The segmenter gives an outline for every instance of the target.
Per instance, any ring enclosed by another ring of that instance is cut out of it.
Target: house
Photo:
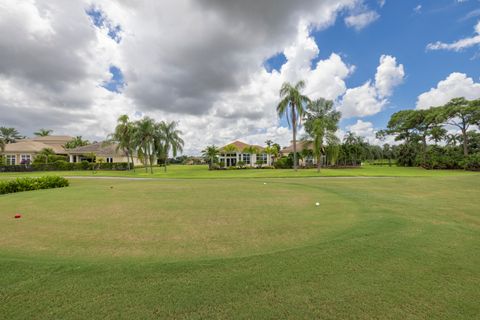
[[[220,148],[220,152],[219,159],[221,165],[227,167],[236,166],[240,162],[247,166],[268,166],[272,165],[272,155],[265,153],[265,148],[257,145],[250,145],[243,142],[237,140],[224,146]],[[252,154],[247,151],[249,147],[254,147],[257,152]]]
[[[56,155],[67,155],[67,152],[63,146],[74,138],[67,136],[45,136],[43,137],[36,137],[28,139],[23,139],[13,143],[6,144],[4,151],[0,153],[5,157],[7,165],[30,164],[39,152],[40,153],[44,149],[51,149]]]
[[[317,159],[314,155],[313,148],[313,141],[296,141],[296,150],[299,155],[298,162],[299,166],[313,166],[317,165]],[[292,140],[290,146],[283,148],[280,153],[284,156],[289,156],[289,154],[293,154],[293,143]],[[321,164],[323,167],[326,163],[326,157],[322,154],[321,160]]]
[[[127,154],[122,150],[117,147],[118,145],[114,143],[100,142],[67,150],[70,162],[74,162],[72,163],[80,162],[84,160],[91,161],[92,156],[96,158],[97,160],[102,159],[105,163],[110,163],[129,162],[127,158]],[[143,164],[135,154],[133,158],[133,163],[135,166]]]

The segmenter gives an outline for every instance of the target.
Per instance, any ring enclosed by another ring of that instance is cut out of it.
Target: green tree
[[[341,117],[341,113],[334,110],[332,101],[321,98],[320,99],[310,102],[305,115],[305,130],[312,140],[313,148],[313,152],[317,160],[317,170],[319,173],[321,166],[321,158],[324,151],[324,144],[338,144],[338,139],[335,134],[338,129],[338,124]]]
[[[68,142],[64,145],[64,148],[68,149],[72,149],[83,146],[89,145],[91,143],[87,140],[83,140],[82,136],[76,136],[75,138]]]
[[[2,139],[4,138],[0,138],[0,151],[2,151],[2,153],[5,149],[6,144],[4,140]]]
[[[209,169],[210,171],[213,167],[213,165],[217,156],[218,156],[220,152],[218,148],[214,145],[210,145],[212,146],[207,146],[203,151],[202,149],[202,154],[204,158],[209,160]]]
[[[146,172],[148,172],[148,167],[150,167],[150,173],[154,174],[153,173],[153,161],[157,150],[155,150],[155,141],[157,133],[157,127],[155,122],[152,118],[148,117],[144,117],[144,118],[135,122],[135,133],[134,137],[135,145],[138,146],[138,150],[141,155],[144,162]]]
[[[221,150],[224,155],[225,155],[224,160],[224,167],[227,167],[226,155],[230,153],[233,153],[238,151],[237,147],[233,144],[231,144],[226,146]]]
[[[297,161],[296,140],[296,136],[298,123],[302,118],[304,114],[304,107],[310,102],[309,98],[300,92],[305,88],[305,81],[300,81],[293,85],[287,82],[283,83],[283,84],[280,90],[280,96],[281,100],[276,109],[280,118],[283,114],[285,116],[289,125],[292,129],[293,141],[292,139],[293,144],[294,170],[297,171],[298,162]]]
[[[469,101],[464,98],[455,98],[448,102],[445,106],[441,107],[441,112],[439,118],[444,121],[445,124],[457,127],[461,132],[463,144],[463,150],[464,156],[468,156],[469,152],[468,147],[468,131],[471,126],[477,124],[478,118],[480,118],[480,108],[478,104],[477,105],[477,100]]]
[[[135,127],[133,123],[129,121],[128,115],[122,115],[117,119],[117,124],[114,131],[110,136],[110,141],[117,143],[116,150],[121,150],[125,153],[127,157],[128,167],[129,171],[132,167],[135,172],[134,160],[133,158],[136,146],[134,138],[135,134]]]
[[[3,140],[5,144],[14,143],[18,140],[23,139],[24,137],[20,135],[20,133],[14,128],[0,127],[0,139],[2,139]]]
[[[258,153],[259,151],[258,147],[252,145],[248,145],[250,146],[245,147],[243,151],[242,152],[249,154],[250,154],[250,167],[253,167],[253,155]]]
[[[41,158],[45,160],[45,164],[48,164],[49,159],[56,154],[55,153],[52,148],[43,148],[38,154],[37,152],[36,158]]]
[[[160,150],[162,155],[164,156],[165,168],[165,172],[167,171],[168,159],[168,155],[172,152],[173,157],[176,157],[178,152],[183,152],[184,140],[179,136],[183,133],[178,128],[178,123],[174,121],[170,122],[166,122],[162,121],[157,125],[158,134],[157,138],[163,143],[158,144],[159,147],[157,151]]]
[[[47,136],[49,136],[52,132],[53,134],[53,130],[50,129],[46,129],[42,128],[38,130],[39,131],[34,132],[34,135],[42,137]]]

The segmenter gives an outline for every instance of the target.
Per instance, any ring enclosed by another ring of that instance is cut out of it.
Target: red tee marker
[[[21,214],[17,214],[13,217],[16,219],[18,219],[22,217]]]

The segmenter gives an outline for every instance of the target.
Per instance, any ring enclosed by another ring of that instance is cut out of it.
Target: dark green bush
[[[14,180],[9,180],[0,182],[0,194],[4,194],[13,193],[43,189],[58,188],[65,187],[69,185],[69,181],[63,177],[55,176],[44,176],[46,177],[32,178],[18,178]]]
[[[461,166],[466,170],[473,171],[480,171],[480,153],[475,153],[477,154],[472,154],[468,156],[461,162]]]
[[[274,166],[277,169],[288,169],[293,167],[293,159],[288,157],[281,157],[275,161]]]
[[[0,166],[0,172],[22,172],[45,171],[61,171],[84,170],[91,170],[95,167],[95,170],[116,170],[121,171],[128,170],[128,163],[120,162],[122,163],[91,163],[87,161],[83,161],[80,163],[73,163],[67,162],[63,160],[58,160],[49,164],[41,163],[35,163],[28,165],[14,165]]]

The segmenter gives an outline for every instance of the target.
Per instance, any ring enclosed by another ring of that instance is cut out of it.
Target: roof
[[[265,150],[264,149],[264,148],[258,145],[253,145],[247,144],[243,142],[237,140],[235,141],[230,143],[220,148],[221,152],[225,147],[232,145],[234,145],[238,151],[243,151],[246,147],[253,146],[257,148],[261,151]]]
[[[313,149],[313,147],[311,141],[297,141],[296,144],[296,151],[299,152],[300,152],[305,149]],[[281,150],[281,153],[286,154],[292,153],[293,151],[293,142],[290,146],[286,147]]]
[[[68,142],[74,139],[73,137],[64,135],[48,135],[50,136],[46,136],[34,137],[28,140],[31,140],[48,144],[58,144],[63,145]]]
[[[85,155],[93,152],[96,156],[102,156],[106,157],[115,156],[126,156],[125,152],[121,150],[116,150],[118,144],[114,143],[99,142],[79,147],[72,149],[68,149],[67,152],[69,154],[81,155]]]
[[[29,153],[38,153],[45,149],[51,149],[57,154],[65,154],[66,152],[62,145],[54,144],[49,144],[29,139],[24,139],[18,141],[14,143],[6,144],[5,147],[4,153],[22,153],[20,152]]]

